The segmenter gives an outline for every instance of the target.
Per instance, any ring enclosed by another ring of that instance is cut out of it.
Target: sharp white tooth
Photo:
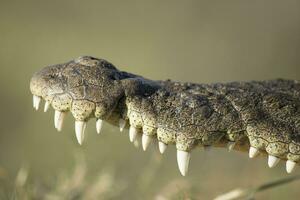
[[[249,149],[249,158],[253,158],[257,156],[259,154],[259,150],[256,148],[251,146]]]
[[[57,124],[57,130],[60,132],[62,129],[65,117],[66,116],[66,112],[61,112],[61,114]]]
[[[75,131],[77,140],[80,145],[81,145],[84,139],[85,134],[86,122],[82,121],[75,121]]]
[[[279,162],[279,158],[275,157],[276,156],[269,155],[268,158],[268,166],[271,168],[275,167],[278,163]]]
[[[292,173],[294,171],[296,164],[296,162],[289,160],[287,160],[286,163],[286,169],[287,173]]]
[[[36,97],[37,96],[33,95],[33,108],[36,108]]]
[[[142,146],[144,151],[146,151],[147,148],[150,144],[152,140],[152,137],[145,134],[143,134],[142,137]]]
[[[40,109],[39,108],[40,103],[41,101],[41,97],[39,97],[35,95],[33,97],[33,105],[36,110]]]
[[[233,150],[236,143],[234,142],[229,142],[228,141],[227,146],[229,152]]]
[[[50,103],[47,101],[46,100],[44,107],[44,112],[47,112],[50,106]]]
[[[164,143],[159,141],[158,145],[159,143],[159,150],[162,155],[165,151],[167,147],[168,146]]]
[[[40,105],[41,99],[41,97],[37,97],[36,104],[36,110],[38,110]]]
[[[137,131],[138,131],[135,127],[131,126],[130,125],[129,132],[129,138],[130,142],[134,142],[135,138],[136,140],[137,135]]]
[[[190,159],[190,153],[185,151],[177,150],[177,161],[180,173],[181,173],[183,177],[184,176],[187,174],[188,170],[189,163]]]
[[[102,128],[103,122],[101,119],[97,119],[96,124],[96,130],[99,135],[100,133]]]
[[[121,118],[119,121],[119,125],[120,131],[121,133],[123,131],[126,125],[126,121],[125,120]]]
[[[66,113],[65,112],[57,111],[56,109],[54,117],[54,125],[57,130],[60,131],[62,130],[62,128],[65,116],[66,116]]]
[[[56,111],[55,109],[54,118],[54,127],[57,128],[58,120],[60,115],[60,111]]]

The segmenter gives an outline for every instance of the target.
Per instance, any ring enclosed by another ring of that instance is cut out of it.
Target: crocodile
[[[89,56],[82,56],[66,63],[47,66],[34,74],[30,82],[30,89],[33,96],[33,106],[37,111],[42,99],[45,100],[44,109],[45,113],[51,105],[55,111],[54,118],[54,125],[58,132],[62,130],[64,118],[69,111],[75,119],[75,135],[80,146],[84,140],[86,124],[89,119],[96,118],[96,132],[100,133],[103,121],[119,127],[120,131],[129,128],[129,140],[137,146],[141,141],[144,151],[153,142],[157,142],[160,153],[164,153],[168,145],[175,144],[177,151],[177,163],[180,172],[184,177],[187,173],[192,150],[197,147],[221,147],[244,152],[248,152],[250,159],[259,155],[267,157],[268,165],[271,169],[281,160],[286,161],[286,172],[291,173],[300,162],[300,82],[296,80],[289,80],[281,79],[258,81],[218,83],[207,84],[185,83],[168,80],[160,80],[154,81],[134,74],[119,70],[108,61]]]

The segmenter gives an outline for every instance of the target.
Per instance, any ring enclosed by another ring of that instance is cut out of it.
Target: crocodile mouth
[[[75,124],[75,130],[77,139],[79,144],[82,144],[84,137],[84,131],[86,126],[86,122],[91,118],[97,117],[97,131],[102,124],[102,118],[112,123],[115,123],[117,116],[115,112],[115,108],[118,101],[122,95],[121,87],[116,87],[116,77],[111,77],[115,72],[116,69],[109,63],[103,60],[96,59],[92,57],[84,56],[63,64],[48,66],[34,74],[30,82],[30,89],[33,95],[33,107],[37,110],[39,109],[42,99],[45,99],[44,110],[46,113],[51,105],[55,111],[54,118],[54,125],[57,130],[61,132],[64,119],[68,112],[71,112],[76,121]]]
[[[41,106],[41,101],[45,100],[44,113],[52,106],[55,111],[54,118],[54,126],[58,131],[62,131],[63,123],[67,113],[71,112],[75,120],[75,134],[79,145],[84,142],[86,123],[90,118],[96,118],[96,131],[99,135],[104,121],[119,127],[120,131],[129,130],[129,140],[137,147],[141,145],[145,151],[152,142],[157,141],[159,150],[162,155],[170,144],[174,144],[177,149],[177,161],[180,172],[184,177],[187,173],[192,150],[200,146],[206,149],[212,147],[222,147],[239,151],[248,152],[250,159],[260,155],[268,156],[268,167],[273,168],[282,160],[286,161],[286,172],[291,173],[300,160],[300,85],[298,81],[288,80],[278,80],[255,82],[238,82],[219,84],[198,84],[173,82],[169,80],[165,81],[152,81],[136,75],[120,71],[107,61],[87,56],[83,56],[66,63],[46,67],[33,75],[30,84],[30,89],[33,95],[33,106],[37,111]]]

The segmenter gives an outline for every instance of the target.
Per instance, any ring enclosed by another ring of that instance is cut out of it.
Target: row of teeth
[[[191,153],[185,151],[177,150],[177,161],[180,173],[184,176],[187,175],[190,158]],[[86,127],[86,121],[75,121],[75,130],[77,141],[81,145],[84,139],[84,135]],[[66,112],[55,111],[54,118],[54,125],[57,130],[61,132]],[[139,145],[138,134],[139,130],[131,125],[129,131],[129,138],[130,142],[134,143],[135,147]],[[152,142],[153,137],[142,133],[142,147],[145,152],[148,147]],[[277,157],[270,155],[268,157],[268,166],[271,168],[275,167],[279,163],[280,159]],[[296,164],[297,163],[291,160],[286,160],[286,169],[287,173],[291,173],[295,168]],[[249,158],[255,158],[259,153],[259,149],[250,146],[249,151]],[[41,102],[41,98],[37,96],[33,96],[33,107],[38,111],[40,103]],[[160,153],[163,154],[167,148],[167,144],[159,141],[158,145]],[[96,124],[96,130],[98,134],[100,134],[103,122],[101,119],[97,119]],[[121,132],[123,131],[126,125],[126,121],[123,119],[119,119],[119,127]],[[227,148],[230,152],[235,146],[235,142],[228,142]],[[46,101],[44,108],[44,112],[47,112],[50,106],[50,103]]]

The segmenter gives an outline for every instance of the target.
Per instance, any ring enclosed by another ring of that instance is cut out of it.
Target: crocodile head
[[[269,167],[274,167],[280,159],[286,161],[286,168],[289,174],[300,160],[300,82],[289,80],[279,80],[255,82],[237,82],[222,84],[204,84],[182,83],[170,81],[152,81],[136,75],[121,71],[105,60],[84,56],[66,63],[49,66],[34,74],[30,83],[30,89],[33,95],[33,107],[38,110],[42,98],[45,100],[44,112],[51,106],[55,109],[54,125],[57,130],[61,131],[65,115],[70,111],[75,119],[75,133],[79,144],[83,143],[86,123],[90,118],[96,118],[96,131],[100,133],[103,120],[120,127],[121,131],[128,126],[130,141],[137,145],[139,144],[139,135],[142,139],[142,146],[145,151],[153,139],[158,140],[159,149],[162,154],[169,144],[175,144],[177,149],[177,158],[179,169],[182,175],[187,174],[191,150],[197,146],[208,147],[212,146],[219,147],[227,147],[231,150],[249,151],[249,157],[252,158],[259,154],[268,156]]]
[[[90,56],[83,56],[66,63],[48,66],[37,72],[33,76],[30,82],[30,89],[33,95],[33,106],[37,110],[42,99],[46,100],[44,110],[46,112],[51,104],[55,111],[54,124],[58,131],[61,131],[64,118],[67,112],[70,111],[75,119],[75,129],[78,142],[81,144],[84,138],[84,131],[86,124],[85,122],[91,118],[97,118],[97,128],[99,133],[103,119],[115,125],[122,123],[122,130],[126,125],[126,108],[124,100],[124,95],[133,94],[138,95],[153,91],[158,85],[153,82],[153,86],[147,86],[151,81],[147,80],[135,75],[117,70],[112,64],[102,59],[94,58]]]
[[[50,105],[55,109],[55,127],[60,131],[62,127],[62,123],[65,115],[70,110],[76,121],[77,138],[79,143],[81,144],[84,137],[85,122],[91,117],[95,117],[99,119],[105,119],[113,123],[115,122],[118,117],[116,112],[114,112],[117,108],[118,103],[124,95],[122,84],[120,84],[121,79],[130,77],[130,74],[124,73],[119,71],[111,64],[104,60],[87,56],[83,56],[70,62],[46,67],[34,74],[30,83],[30,88],[33,95],[34,108],[38,109],[41,99],[46,101],[44,110],[47,111]]]

